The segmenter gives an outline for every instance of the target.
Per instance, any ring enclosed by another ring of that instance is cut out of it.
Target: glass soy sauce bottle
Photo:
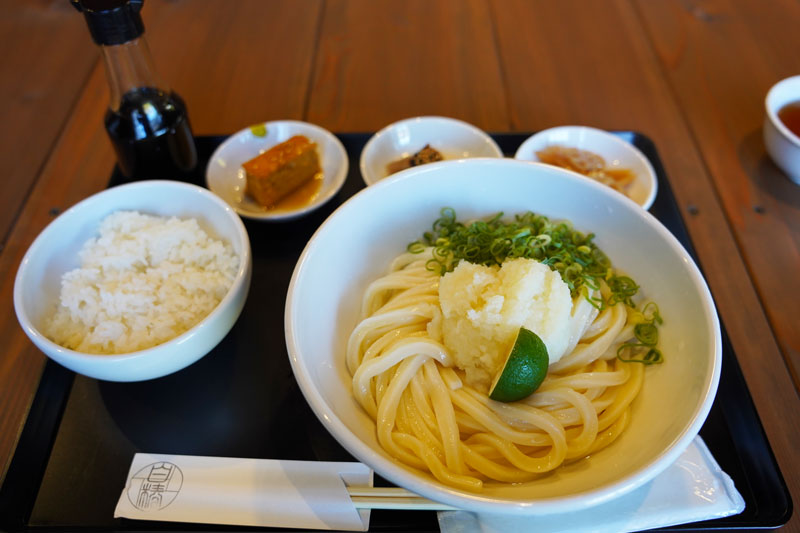
[[[119,169],[129,180],[150,179],[184,179],[197,165],[197,153],[185,103],[178,94],[174,92],[158,77],[144,35],[144,28],[140,12],[144,0],[70,0],[84,15],[93,40],[101,48],[110,89],[110,107],[105,116],[105,127],[116,153]]]

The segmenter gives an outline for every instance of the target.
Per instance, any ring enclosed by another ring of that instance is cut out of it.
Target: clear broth
[[[781,121],[795,136],[800,137],[800,101],[796,101],[788,104],[781,108],[778,112],[778,116]]]

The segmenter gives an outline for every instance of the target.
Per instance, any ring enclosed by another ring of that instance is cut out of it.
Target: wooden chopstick
[[[347,486],[348,492],[356,508],[361,509],[382,509],[405,510],[458,510],[457,508],[427,499],[405,489],[394,487],[381,487]]]

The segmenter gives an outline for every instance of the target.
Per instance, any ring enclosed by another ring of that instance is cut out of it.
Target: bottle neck
[[[133,89],[147,87],[156,88],[164,92],[169,92],[169,88],[158,76],[144,35],[130,41],[117,45],[101,46],[105,66],[110,89],[110,106],[112,110],[118,110],[124,94]]]

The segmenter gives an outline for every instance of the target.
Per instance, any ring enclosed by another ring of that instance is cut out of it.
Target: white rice
[[[44,333],[55,342],[65,347],[85,353],[106,354],[127,353],[152,347],[170,340],[190,329],[210,313],[227,293],[236,275],[240,260],[229,244],[212,238],[201,229],[195,219],[168,218],[143,214],[133,211],[119,211],[108,216],[100,223],[99,236],[87,241],[80,252],[81,267],[64,274],[61,281],[60,303],[53,317],[46,321]]]

